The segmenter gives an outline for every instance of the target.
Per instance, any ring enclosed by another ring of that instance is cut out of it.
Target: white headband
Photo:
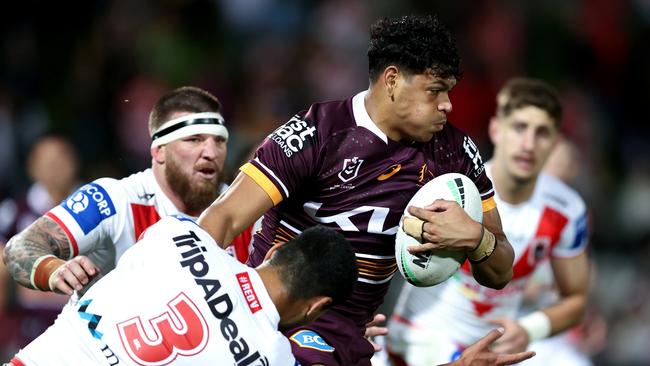
[[[224,124],[224,119],[219,113],[211,112],[205,112],[186,115],[166,122],[157,129],[152,135],[152,141],[151,148],[166,144],[175,140],[193,135],[206,134],[223,137],[227,141],[229,136],[228,131]]]

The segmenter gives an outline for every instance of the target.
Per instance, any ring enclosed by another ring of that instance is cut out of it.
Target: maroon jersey
[[[287,241],[305,229],[318,224],[337,230],[349,240],[356,254],[359,271],[358,283],[348,301],[329,310],[350,318],[361,328],[369,321],[382,301],[396,268],[394,253],[394,242],[400,218],[408,202],[420,187],[438,175],[450,172],[462,173],[473,179],[481,194],[485,206],[494,207],[492,185],[485,173],[483,164],[475,144],[463,132],[448,124],[427,143],[392,141],[372,122],[364,106],[365,92],[341,101],[314,104],[308,111],[299,113],[269,135],[257,150],[254,158],[240,169],[257,182],[271,197],[275,206],[264,215],[262,230],[255,235],[249,264],[256,266],[261,263],[266,253],[274,243]]]

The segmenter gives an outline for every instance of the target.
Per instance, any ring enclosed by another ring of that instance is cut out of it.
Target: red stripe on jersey
[[[490,311],[494,308],[495,304],[486,302],[481,302],[473,300],[471,300],[471,302],[474,308],[476,314],[480,317],[481,317],[485,314]]]
[[[135,238],[138,239],[143,232],[148,228],[161,219],[155,208],[155,206],[143,205],[131,203],[131,207],[133,215],[134,223]]]
[[[257,297],[254,289],[250,280],[249,274],[247,272],[237,273],[236,275],[238,282],[245,297],[249,307],[252,313],[255,313],[263,308],[260,303]]]
[[[10,360],[10,364],[16,366],[26,366],[21,360],[16,357],[14,357]]]
[[[234,238],[231,244],[233,247],[235,255],[239,262],[244,263],[248,260],[249,252],[249,246],[251,242],[252,236],[253,224],[250,227]]]
[[[550,255],[550,251],[556,246],[559,241],[561,233],[568,222],[568,218],[558,211],[549,207],[545,207],[542,214],[537,228],[537,232],[527,245],[525,251],[520,257],[513,267],[513,279],[521,278],[528,275],[533,272],[538,263]]]
[[[76,257],[78,254],[78,248],[76,240],[65,224],[53,213],[50,211],[44,215],[48,217],[54,221],[62,228],[66,235],[72,247],[72,257]]]

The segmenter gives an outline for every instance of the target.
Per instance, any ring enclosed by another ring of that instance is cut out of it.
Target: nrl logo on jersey
[[[343,182],[347,182],[353,179],[358,176],[359,169],[364,160],[357,157],[353,157],[352,159],[344,159],[343,166],[342,170],[339,172],[338,176]]]

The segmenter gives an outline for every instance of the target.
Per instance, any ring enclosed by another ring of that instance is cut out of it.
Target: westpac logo
[[[364,160],[357,157],[354,157],[350,159],[344,159],[343,166],[342,170],[339,172],[338,176],[343,182],[347,182],[353,179],[358,175],[359,169]]]
[[[286,156],[290,157],[304,148],[311,145],[311,140],[315,138],[316,128],[311,123],[301,119],[297,114],[286,123],[274,131],[268,138],[278,144]]]

